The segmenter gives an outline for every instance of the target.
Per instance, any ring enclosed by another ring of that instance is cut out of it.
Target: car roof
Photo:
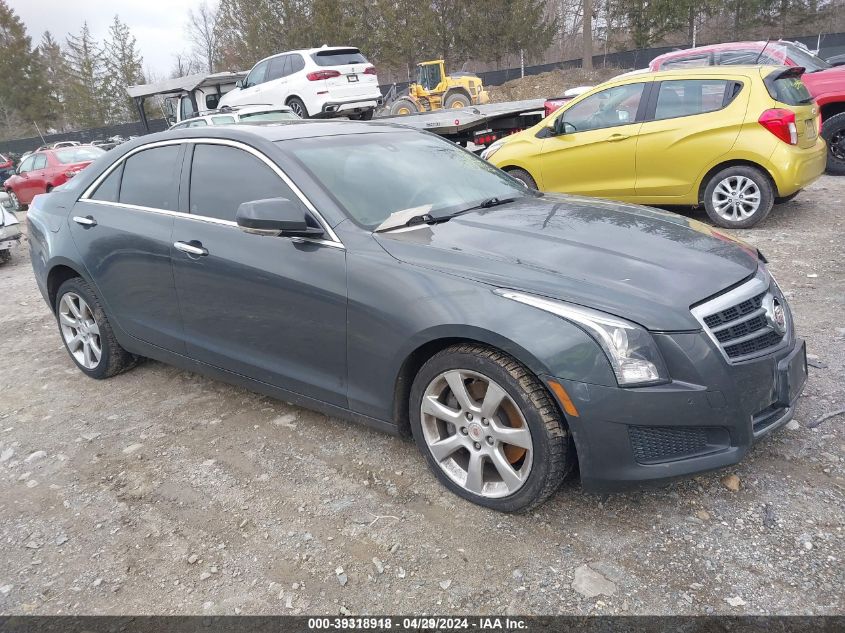
[[[285,122],[267,123],[259,126],[245,125],[223,125],[194,128],[181,128],[144,136],[126,144],[133,147],[157,141],[178,138],[194,138],[198,137],[246,140],[258,138],[272,142],[283,141],[302,138],[323,137],[356,134],[366,134],[384,132],[407,132],[416,130],[407,126],[395,123],[365,122],[334,119],[336,120],[294,120]]]
[[[360,52],[359,48],[355,46],[324,46],[315,48],[291,50],[279,52],[261,59],[254,65],[256,65],[266,60],[274,58],[282,55],[299,53],[297,54],[310,55],[319,52],[342,51],[355,50]]]

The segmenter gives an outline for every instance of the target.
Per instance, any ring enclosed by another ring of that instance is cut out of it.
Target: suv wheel
[[[77,277],[63,283],[57,292],[56,316],[64,344],[71,357],[81,371],[92,378],[101,379],[119,374],[135,366],[137,358],[124,350],[117,342],[107,318],[96,296],[88,284],[82,279]]]
[[[287,104],[296,115],[304,119],[308,118],[309,116],[307,109],[303,101],[297,97],[293,97],[289,99]]]
[[[444,485],[463,498],[500,511],[525,511],[540,504],[553,494],[574,464],[574,452],[568,430],[557,408],[543,385],[529,370],[509,356],[489,348],[473,345],[456,345],[438,353],[423,365],[412,385],[410,411],[413,435],[431,470]]]
[[[774,202],[774,192],[770,181],[759,169],[745,166],[734,166],[722,170],[713,175],[707,183],[704,194],[704,206],[709,217],[716,225],[727,228],[750,228],[765,218],[770,212]]]
[[[827,168],[828,173],[836,175],[845,175],[845,111],[827,119],[824,123],[822,129],[822,136],[828,145]]]

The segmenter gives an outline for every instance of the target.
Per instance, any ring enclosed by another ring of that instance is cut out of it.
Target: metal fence
[[[594,67],[613,67],[622,69],[645,68],[654,57],[679,48],[674,46],[668,46],[617,52],[593,56]],[[140,121],[72,132],[44,136],[46,143],[68,140],[87,142],[119,135],[125,137],[143,135],[145,131]],[[845,53],[845,32],[818,36],[785,37],[781,39],[801,42],[811,49],[819,48],[819,53],[823,58]],[[41,137],[30,138],[7,141],[0,141],[0,153],[4,154],[13,153],[18,154],[32,150],[43,144]],[[500,85],[521,76],[520,67],[478,73],[485,85]],[[525,67],[525,75],[529,76],[566,68],[576,68],[581,66],[581,58],[558,62]],[[164,119],[149,120],[150,132],[163,131],[167,126]],[[399,93],[407,88],[408,82],[395,83]],[[394,84],[380,85],[383,94],[387,94]]]

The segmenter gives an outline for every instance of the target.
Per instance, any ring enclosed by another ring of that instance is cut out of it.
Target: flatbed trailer
[[[544,117],[544,99],[527,100],[487,104],[458,109],[442,109],[431,112],[424,112],[405,115],[382,116],[376,117],[374,121],[389,121],[428,131],[446,138],[463,146],[472,143],[480,147],[485,147],[496,140],[535,125]]]

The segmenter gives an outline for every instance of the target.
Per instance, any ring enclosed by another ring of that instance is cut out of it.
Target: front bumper
[[[21,240],[21,233],[16,234],[7,236],[0,237],[0,251],[7,250],[19,245]]]
[[[734,464],[741,460],[755,442],[784,425],[793,417],[795,403],[803,389],[806,378],[806,356],[804,340],[792,339],[789,345],[768,356],[729,366],[700,332],[656,335],[659,344],[671,356],[680,350],[691,360],[690,365],[678,371],[684,378],[714,376],[709,382],[676,379],[665,385],[627,389],[554,379],[564,386],[579,414],[567,418],[575,440],[583,488],[593,492],[615,491],[657,484]]]

